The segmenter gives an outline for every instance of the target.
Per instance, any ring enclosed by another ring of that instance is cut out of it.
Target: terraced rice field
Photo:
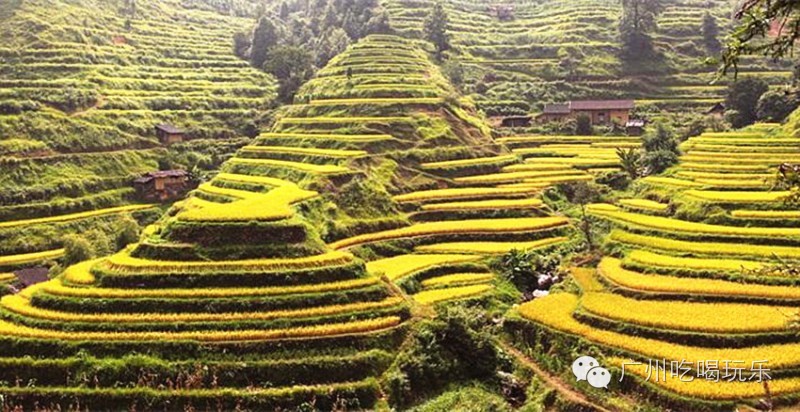
[[[737,360],[751,366],[759,359],[769,364],[774,378],[768,384],[773,397],[786,398],[800,389],[792,371],[798,366],[795,325],[798,299],[796,278],[772,269],[779,259],[790,263],[800,258],[797,246],[797,216],[793,210],[783,210],[786,193],[772,190],[764,177],[774,172],[773,153],[790,153],[796,149],[779,128],[757,127],[742,132],[706,134],[684,142],[682,160],[663,176],[644,178],[639,191],[641,198],[621,199],[617,205],[603,204],[589,205],[590,214],[610,222],[613,228],[607,240],[621,256],[603,258],[596,269],[575,269],[574,276],[581,288],[581,293],[557,293],[522,305],[518,311],[520,326],[562,336],[578,336],[601,348],[606,356],[604,364],[619,369],[626,363],[626,372],[641,378],[635,383],[673,398],[677,396],[717,402],[718,407],[726,402],[752,402],[764,396],[764,389],[748,380],[716,386],[699,376],[696,367],[687,371],[695,380],[648,380],[641,366],[628,366],[627,361],[648,364],[649,359],[692,362]],[[721,211],[713,219],[691,212],[699,207],[714,207]],[[747,158],[746,168],[729,169],[722,159]],[[700,156],[709,171],[698,171],[695,165]],[[519,342],[524,346],[540,340],[534,339]],[[741,186],[738,181],[761,182]],[[684,407],[691,409],[695,404],[688,400]],[[709,139],[715,139],[714,147],[708,144]]]
[[[199,170],[218,167],[211,155],[216,152],[223,158],[237,149],[257,126],[254,120],[269,107],[275,95],[275,79],[252,67],[232,53],[231,38],[236,31],[253,23],[254,17],[236,17],[188,2],[175,1],[141,2],[131,17],[125,6],[116,7],[85,0],[6,2],[0,24],[4,41],[0,48],[0,137],[0,186],[5,194],[0,202],[0,254],[28,253],[61,247],[61,235],[99,230],[112,237],[119,223],[132,214],[143,223],[159,213],[134,204],[133,179],[173,158],[171,167],[188,169],[192,167],[179,157],[189,154],[202,161]],[[156,124],[171,124],[185,131],[190,142],[166,148],[155,137]],[[55,229],[60,234],[56,238],[47,234]]]
[[[716,18],[720,27],[725,27],[730,18],[730,3],[723,0],[708,1],[692,0],[666,4],[663,11],[658,15],[654,41],[663,50],[668,50],[663,60],[653,64],[659,67],[672,67],[676,74],[666,75],[660,73],[648,79],[647,86],[642,88],[641,79],[626,73],[618,55],[617,25],[621,12],[620,4],[603,0],[550,0],[534,2],[515,2],[512,11],[502,18],[493,6],[501,7],[507,3],[449,0],[443,3],[450,20],[449,28],[456,57],[464,73],[465,88],[488,115],[511,115],[540,110],[543,103],[611,96],[637,99],[640,105],[654,105],[675,112],[709,108],[724,98],[727,78],[709,87],[715,76],[714,68],[702,63],[706,51],[699,35],[704,13],[709,12]],[[391,14],[393,26],[402,33],[415,36],[421,33],[424,19],[433,4],[433,0],[384,0],[383,4]],[[762,78],[775,87],[786,83],[791,74],[789,61],[774,63],[765,59],[753,56],[745,59],[740,66],[741,75]],[[582,56],[571,62],[570,56]]]

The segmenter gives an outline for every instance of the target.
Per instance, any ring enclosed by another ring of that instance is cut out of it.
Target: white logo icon
[[[577,381],[586,380],[592,386],[596,388],[607,388],[607,387],[611,380],[611,375],[608,370],[600,366],[598,361],[594,358],[589,356],[581,356],[573,362],[572,367],[573,374],[576,376]]]

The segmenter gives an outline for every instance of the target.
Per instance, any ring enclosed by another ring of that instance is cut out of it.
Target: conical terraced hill
[[[352,247],[366,257],[382,251],[354,247],[375,243],[358,236],[378,236],[379,240],[422,239],[426,242],[479,239],[498,241],[506,236],[533,241],[567,227],[564,218],[539,216],[538,211],[492,219],[475,215],[464,221],[416,221],[408,217],[391,194],[446,187],[463,174],[496,172],[518,159],[493,142],[467,103],[452,102],[452,89],[416,43],[391,36],[370,36],[337,58],[297,95],[298,103],[284,109],[274,128],[240,151],[211,182],[201,185],[192,196],[147,230],[141,242],[111,257],[74,265],[58,278],[1,300],[0,345],[16,359],[0,358],[0,381],[17,382],[37,378],[36,386],[2,388],[8,403],[17,404],[78,402],[96,409],[128,407],[131,397],[152,399],[145,407],[222,405],[266,409],[295,406],[313,400],[318,408],[329,409],[335,401],[354,407],[372,407],[379,394],[376,379],[389,364],[409,314],[406,303],[378,276],[387,272],[365,269],[365,263],[346,250]],[[412,255],[428,263],[460,261],[484,282],[488,275],[477,254]]]
[[[598,204],[587,207],[592,214],[612,223],[608,254],[595,270],[580,267],[572,272],[581,289],[579,294],[559,293],[519,306],[519,320],[512,322],[520,346],[531,347],[542,342],[550,353],[569,359],[577,350],[596,345],[604,356],[601,364],[614,368],[616,381],[624,363],[626,376],[622,386],[612,382],[612,390],[626,390],[638,385],[660,397],[659,405],[672,405],[681,410],[733,410],[736,402],[756,403],[769,395],[776,404],[793,402],[800,391],[800,348],[795,324],[800,293],[796,276],[781,269],[777,262],[794,262],[800,258],[800,214],[783,200],[789,193],[770,189],[778,164],[796,161],[798,139],[783,134],[775,125],[758,125],[738,132],[708,133],[685,141],[680,163],[663,175],[642,179],[640,197],[620,200],[616,205]],[[667,374],[656,381],[653,362],[666,360]],[[670,374],[671,362],[682,363],[678,374]],[[772,378],[766,386],[757,380]]]

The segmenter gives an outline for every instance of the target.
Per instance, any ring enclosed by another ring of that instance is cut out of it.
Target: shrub
[[[757,106],[757,116],[760,121],[771,122],[781,122],[793,111],[797,108],[798,102],[796,98],[786,92],[778,91],[768,91],[759,98]]]
[[[658,122],[654,131],[645,135],[643,145],[645,152],[643,160],[645,166],[647,170],[645,174],[657,174],[662,172],[678,162],[679,151],[677,142],[674,137],[674,132],[664,122]]]
[[[577,135],[582,135],[584,136],[593,134],[593,129],[591,119],[588,115],[582,115],[577,116],[574,133]]]
[[[90,242],[84,237],[77,235],[69,235],[64,237],[63,242],[65,253],[64,263],[67,265],[75,264],[90,259],[95,256],[95,251]]]

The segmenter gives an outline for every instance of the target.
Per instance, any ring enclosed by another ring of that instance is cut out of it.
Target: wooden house
[[[160,124],[155,126],[156,135],[162,145],[167,146],[177,143],[182,143],[185,139],[185,132],[182,130],[172,125],[166,124]]]
[[[579,116],[584,115],[589,117],[592,125],[607,125],[616,124],[621,126],[626,124],[630,119],[630,113],[636,103],[632,100],[587,100],[583,101],[571,101],[566,103],[546,104],[543,111],[537,118],[540,123],[544,123],[556,121],[563,121],[569,118],[576,118]]]
[[[190,178],[189,173],[183,170],[168,170],[166,171],[150,172],[134,180],[134,186],[136,193],[138,199],[144,201],[157,201],[161,202],[176,199],[184,196],[191,188]]]

